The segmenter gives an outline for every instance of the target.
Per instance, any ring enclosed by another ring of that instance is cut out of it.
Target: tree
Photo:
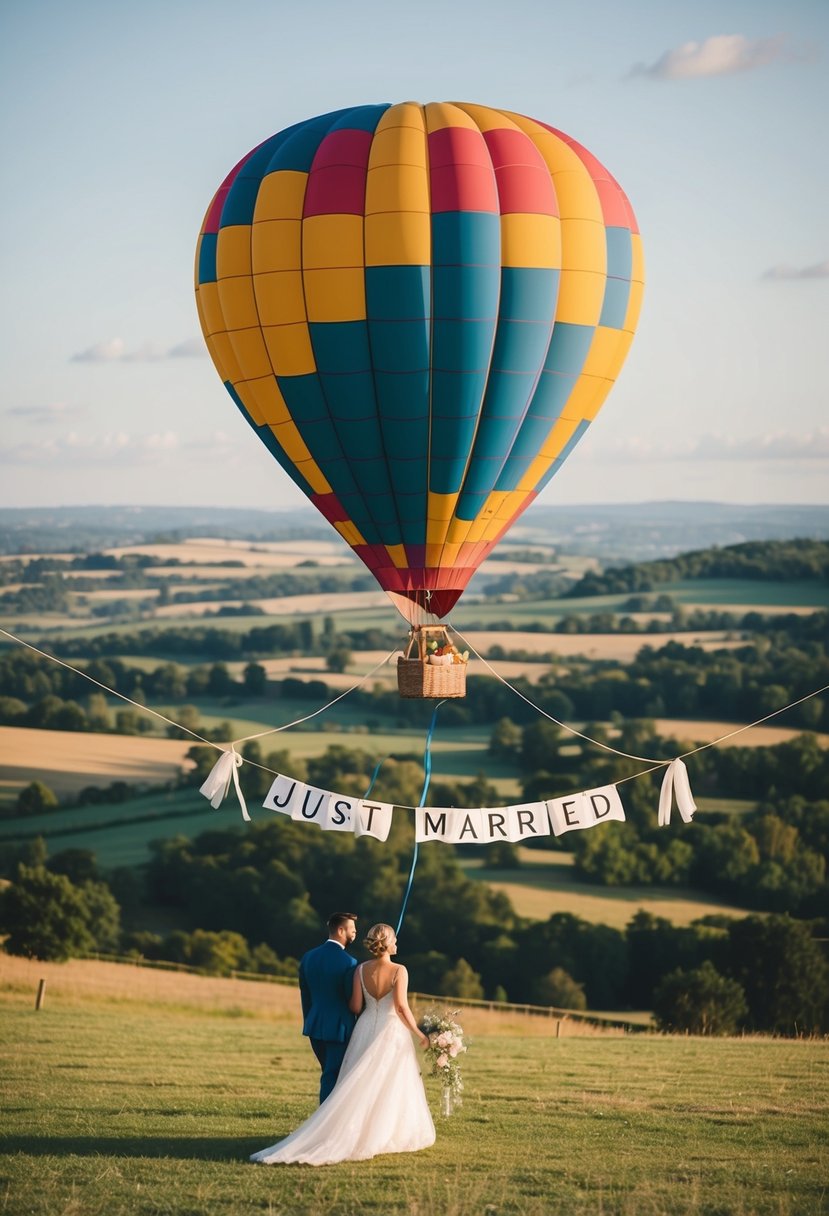
[[[659,1028],[666,1031],[689,1032],[694,1034],[725,1035],[734,1033],[748,1012],[744,990],[739,983],[720,974],[707,959],[696,970],[686,971],[678,968],[665,976],[654,992],[653,1011]]]
[[[227,930],[213,932],[197,929],[190,935],[187,962],[210,975],[229,975],[232,971],[246,969],[250,963],[248,943],[241,934]]]
[[[208,674],[207,691],[210,696],[217,697],[223,697],[237,690],[237,687],[224,663],[217,662],[211,666]]]
[[[93,948],[102,952],[115,952],[119,949],[121,935],[120,908],[106,883],[100,882],[86,882],[79,888],[83,897],[88,930],[93,940]]]
[[[66,875],[74,885],[79,885],[85,882],[94,882],[99,879],[99,875],[95,853],[90,850],[75,848],[67,848],[53,855],[48,862],[48,869],[53,873]]]
[[[93,692],[86,699],[86,711],[88,718],[89,728],[94,731],[105,732],[109,730],[111,725],[111,714],[106,698],[102,692]]]
[[[0,920],[8,936],[4,945],[7,953],[51,961],[62,961],[93,948],[95,943],[89,927],[86,901],[82,892],[66,876],[52,873],[41,866],[32,867],[20,866],[15,880],[5,891],[0,908]]]
[[[251,696],[264,696],[267,690],[267,671],[260,663],[250,662],[245,667],[243,673],[243,684],[245,692]]]
[[[496,723],[491,734],[488,747],[489,754],[494,758],[505,761],[515,761],[520,753],[522,741],[522,729],[507,717],[502,717]]]
[[[539,720],[524,727],[522,734],[521,759],[527,772],[534,772],[538,770],[549,771],[554,770],[560,739],[560,730],[555,724],[546,720]]]
[[[737,922],[730,929],[731,973],[743,987],[748,1005],[750,1026],[754,1029],[789,1035],[820,1030],[826,1028],[829,999],[829,967],[807,923],[778,915],[762,917],[753,916]]]
[[[35,780],[21,790],[16,801],[16,811],[23,815],[33,815],[57,808],[59,804],[57,796],[49,787],[39,780]]]
[[[553,1006],[560,1009],[582,1011],[587,1009],[587,1002],[583,985],[575,981],[566,970],[560,967],[556,967],[536,981],[533,992],[534,999],[540,1004]]]
[[[343,646],[338,646],[327,653],[326,659],[326,666],[328,670],[333,673],[344,673],[352,661],[352,655],[350,650]]]
[[[479,999],[484,997],[484,991],[480,977],[465,959],[460,958],[455,965],[442,976],[438,988],[438,994],[467,999]]]

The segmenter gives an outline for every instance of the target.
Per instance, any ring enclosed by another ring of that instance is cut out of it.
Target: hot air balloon
[[[279,464],[362,560],[410,623],[445,617],[495,544],[548,483],[594,419],[631,345],[643,293],[643,261],[635,214],[619,185],[586,148],[551,126],[519,114],[474,104],[408,102],[347,108],[298,123],[265,140],[238,163],[215,193],[202,226],[196,258],[196,301],[207,346],[231,398]]]

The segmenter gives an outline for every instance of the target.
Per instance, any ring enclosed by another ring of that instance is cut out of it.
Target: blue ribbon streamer
[[[430,784],[432,767],[431,750],[431,745],[439,708],[446,701],[440,700],[435,707],[426,738],[424,756],[424,781],[418,807],[422,807],[425,803],[426,797]],[[416,838],[410,871],[396,930],[396,934],[399,934],[404,918],[412,886],[419,853],[419,845]]]
[[[389,757],[385,757],[377,763],[371,777],[370,782],[363,796],[363,800],[369,797],[374,786],[382,766]]]

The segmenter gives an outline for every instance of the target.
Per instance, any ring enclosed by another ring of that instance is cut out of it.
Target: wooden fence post
[[[45,997],[46,981],[45,979],[41,978],[39,982],[36,998],[35,1010],[38,1011],[42,1008]]]

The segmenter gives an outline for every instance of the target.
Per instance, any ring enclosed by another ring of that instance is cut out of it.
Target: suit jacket
[[[328,1042],[348,1042],[355,1022],[355,1016],[348,1008],[356,962],[340,945],[329,939],[316,948],[309,951],[300,960],[299,979],[303,1016],[303,1035]]]

